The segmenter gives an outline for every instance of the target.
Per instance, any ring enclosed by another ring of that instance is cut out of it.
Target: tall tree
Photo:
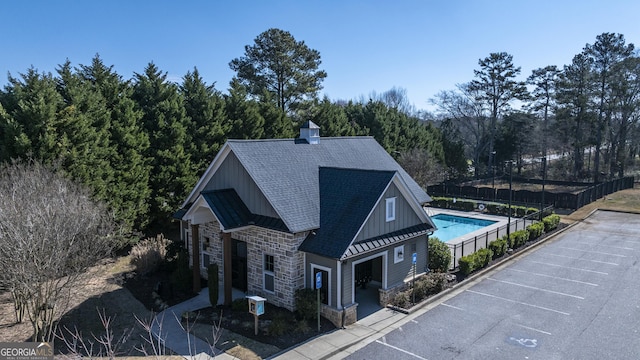
[[[536,112],[541,112],[543,121],[542,132],[542,155],[546,157],[548,148],[547,139],[547,135],[549,126],[549,118],[554,107],[556,82],[560,72],[554,64],[543,68],[534,69],[531,74],[527,79],[527,83],[536,87],[531,94],[531,109]]]
[[[48,165],[57,160],[61,153],[61,149],[56,131],[58,120],[58,113],[64,104],[62,98],[56,89],[56,81],[51,73],[40,73],[33,67],[28,69],[26,73],[20,74],[20,78],[9,77],[9,84],[5,87],[5,91],[0,99],[5,110],[4,120],[0,127],[3,131],[6,143],[2,145],[4,149],[2,156],[5,160],[12,158],[20,158],[25,159],[29,157],[40,159]]]
[[[180,87],[180,91],[184,99],[185,111],[190,120],[188,132],[189,138],[191,159],[198,174],[203,173],[224,143],[227,134],[230,130],[231,126],[226,117],[224,100],[221,94],[215,89],[214,85],[207,85],[200,75],[198,69],[194,68],[193,72],[189,72],[183,77],[183,81]]]
[[[470,84],[470,90],[477,92],[477,100],[484,103],[488,107],[490,114],[489,139],[488,160],[489,158],[488,168],[491,168],[493,164],[493,154],[498,120],[505,110],[510,109],[510,103],[515,100],[525,100],[528,96],[526,87],[524,83],[515,80],[516,76],[520,74],[522,68],[513,66],[513,56],[505,52],[491,53],[488,57],[479,60],[480,70],[473,70],[476,78]]]
[[[76,180],[89,187],[97,198],[101,200],[109,199],[107,195],[114,175],[110,160],[116,151],[110,140],[111,117],[101,93],[90,83],[74,72],[68,60],[57,69],[59,75],[57,79],[58,89],[64,100],[65,106],[59,113],[59,119],[56,129],[61,150],[60,158],[66,171]]]
[[[142,229],[148,224],[148,217],[150,190],[149,183],[150,169],[149,160],[146,156],[149,148],[149,137],[142,127],[142,111],[136,108],[135,102],[131,99],[132,93],[131,85],[113,70],[113,66],[106,66],[100,57],[96,54],[90,65],[81,65],[77,71],[79,75],[93,90],[101,94],[107,110],[110,115],[110,145],[116,150],[111,152],[108,160],[113,170],[113,181],[107,189],[107,194],[104,200],[109,204],[117,220],[125,223],[129,228]]]
[[[325,71],[319,69],[321,62],[319,51],[310,48],[302,41],[297,41],[289,32],[275,28],[271,28],[257,36],[254,41],[254,45],[245,46],[245,55],[232,60],[229,65],[232,70],[237,72],[237,77],[242,84],[246,86],[249,93],[258,98],[263,97],[265,91],[269,93],[279,109],[287,113],[294,111],[301,102],[315,98],[322,87],[321,83],[327,75]]]
[[[594,164],[594,182],[598,182],[600,173],[600,152],[603,141],[603,134],[605,131],[606,123],[610,120],[606,118],[608,110],[607,105],[611,96],[611,84],[614,74],[614,70],[619,63],[633,54],[634,44],[625,44],[625,40],[623,34],[604,33],[596,37],[596,41],[593,45],[587,44],[584,49],[584,53],[592,60],[592,70],[598,85],[596,96],[598,104],[598,115],[596,133]]]
[[[234,139],[259,139],[264,137],[265,120],[260,113],[259,106],[254,100],[248,99],[248,95],[245,86],[241,84],[239,80],[234,78],[230,84],[229,93],[225,98],[225,107],[228,118],[232,127],[228,137]]]
[[[328,137],[350,136],[354,136],[358,134],[357,128],[355,127],[356,123],[350,123],[345,111],[344,106],[339,105],[331,102],[328,97],[324,97],[321,102],[316,100],[311,108],[310,115],[310,119],[321,128],[321,135]]]
[[[190,126],[186,113],[182,96],[178,93],[178,86],[166,80],[167,75],[159,70],[154,64],[149,63],[143,74],[136,73],[132,98],[135,100],[143,114],[142,120],[143,126],[149,137],[150,145],[147,156],[151,161],[152,169],[150,179],[151,195],[150,200],[150,213],[153,221],[164,223],[172,211],[179,207],[181,200],[187,196],[187,191],[194,186],[197,178],[187,151],[187,130]]]
[[[574,56],[571,65],[565,65],[563,70],[559,77],[557,91],[557,98],[559,105],[557,116],[561,127],[567,128],[571,135],[572,154],[574,163],[573,170],[573,175],[575,179],[581,177],[584,166],[584,150],[589,141],[587,135],[590,127],[593,121],[593,114],[590,107],[590,100],[593,90],[593,80],[591,74],[591,59],[582,53]]]
[[[475,100],[480,94],[468,84],[459,84],[457,90],[443,91],[437,94],[430,102],[437,106],[437,112],[441,118],[448,122],[443,130],[443,136],[448,139],[453,143],[460,142],[464,143],[465,154],[467,158],[471,159],[475,178],[479,178],[481,171],[481,167],[485,165],[481,161],[488,148],[490,133],[485,110],[482,103]],[[491,163],[495,162],[493,158]],[[487,170],[491,170],[490,166]]]

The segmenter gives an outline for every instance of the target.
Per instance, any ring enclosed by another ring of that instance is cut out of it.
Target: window
[[[395,220],[396,216],[395,211],[395,202],[396,198],[394,197],[392,198],[387,198],[386,201],[386,221],[389,222]]]
[[[205,250],[210,247],[210,238],[208,237],[203,237],[203,242],[202,247],[203,245],[203,250]]]
[[[274,277],[274,268],[275,270],[274,261],[274,256],[272,255],[265,254],[264,257],[263,285],[264,290],[271,293],[275,292]]]
[[[402,262],[404,259],[404,245],[393,248],[395,249],[394,250],[394,263]]]

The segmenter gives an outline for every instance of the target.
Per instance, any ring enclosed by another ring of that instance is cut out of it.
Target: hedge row
[[[483,248],[470,255],[464,256],[459,259],[459,269],[465,276],[476,270],[486,267],[493,257],[493,252],[491,249]]]
[[[518,248],[522,246],[528,241],[533,240],[539,237],[544,233],[554,229],[558,226],[560,218],[557,214],[553,214],[543,218],[542,222],[535,223],[530,225],[525,229],[512,232],[508,238],[506,235],[497,240],[490,242],[487,249],[482,249],[470,255],[465,256],[459,259],[458,263],[460,272],[466,276],[472,272],[486,266],[492,258],[495,259],[505,254],[508,248]]]
[[[427,297],[438,293],[445,289],[446,285],[447,285],[446,274],[442,273],[429,273],[416,279],[413,290],[410,288],[404,291],[397,293],[392,300],[391,304],[398,307],[406,309],[410,308],[414,304],[413,299],[415,297],[415,303],[418,303]]]
[[[430,205],[433,207],[466,211],[472,211],[478,208],[479,205],[485,203],[480,201],[457,199],[445,197],[433,197]],[[484,211],[490,214],[508,216],[509,214],[509,206],[502,204],[487,204]],[[511,206],[511,216],[518,217],[523,217],[537,212],[539,209],[533,207],[515,206]]]

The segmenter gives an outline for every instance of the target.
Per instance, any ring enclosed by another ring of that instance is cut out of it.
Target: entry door
[[[232,239],[232,287],[246,292],[248,288],[247,283],[247,247],[246,243],[238,240]]]

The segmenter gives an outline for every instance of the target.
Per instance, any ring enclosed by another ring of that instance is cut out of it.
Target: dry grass
[[[611,210],[629,212],[640,213],[640,187],[637,186],[632,189],[627,189],[611,194],[581,208],[570,214],[562,216],[562,222],[569,223],[579,221],[585,218],[593,211],[598,209],[603,210]]]
[[[107,316],[112,317],[112,328],[116,336],[133,329],[126,344],[126,348],[122,347],[122,355],[141,355],[133,350],[133,346],[140,343],[143,331],[137,324],[133,315],[148,319],[152,314],[122,286],[125,274],[133,269],[129,257],[108,260],[90,269],[86,281],[80,286],[71,290],[70,302],[67,310],[60,321],[59,325],[61,330],[65,326],[71,330],[77,327],[87,339],[91,333],[100,334],[104,332],[98,314],[98,310],[104,309]],[[0,341],[28,341],[32,334],[32,328],[28,321],[16,325],[10,293],[0,293]],[[64,350],[62,341],[55,341],[56,350]]]

